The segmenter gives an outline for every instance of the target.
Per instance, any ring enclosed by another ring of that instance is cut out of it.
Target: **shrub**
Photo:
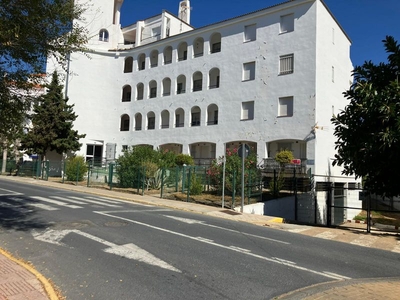
[[[190,194],[193,195],[200,195],[203,191],[203,185],[201,179],[201,177],[195,174],[194,173],[191,177],[190,184]]]
[[[175,159],[175,162],[177,166],[183,166],[184,164],[190,166],[194,165],[194,158],[187,154],[178,154]]]
[[[68,158],[66,162],[66,171],[65,169],[67,180],[70,181],[83,181],[84,177],[87,173],[88,169],[87,165],[83,156],[73,156],[75,157]]]
[[[275,160],[280,163],[281,167],[283,167],[287,164],[291,163],[294,158],[292,151],[288,150],[282,150],[278,152],[275,157]]]

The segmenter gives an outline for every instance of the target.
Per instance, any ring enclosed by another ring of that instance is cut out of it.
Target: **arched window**
[[[155,128],[155,116],[154,112],[149,112],[147,115],[147,129],[150,130],[154,130]]]
[[[208,106],[207,111],[207,120],[206,124],[209,125],[217,125],[218,123],[218,107],[216,104],[212,104]]]
[[[164,78],[162,82],[162,89],[163,87],[162,95],[165,96],[170,96],[171,94],[171,79],[167,77],[168,78]]]
[[[175,112],[175,126],[176,128],[180,127],[184,127],[184,123],[185,113],[183,109],[181,108],[177,108]]]
[[[193,89],[193,92],[200,91],[202,90],[202,77],[203,77],[201,72],[195,72],[193,75],[192,85]]]
[[[153,68],[158,66],[158,56],[159,54],[157,50],[153,50],[150,55],[150,67]]]
[[[169,121],[170,115],[168,110],[164,110],[163,112],[162,110],[161,117],[161,129],[164,129],[169,128]]]
[[[163,54],[164,58],[164,65],[172,63],[172,48],[171,46],[167,46],[164,50]]]
[[[143,100],[144,96],[144,84],[142,83],[138,83],[136,87],[136,100]]]
[[[220,82],[220,71],[218,68],[214,68],[210,70],[209,75],[209,89],[219,88]]]
[[[131,86],[129,85],[127,85],[123,87],[122,98],[122,102],[127,102],[131,101]]]
[[[109,38],[109,34],[107,30],[105,29],[101,29],[99,32],[99,41],[108,42]]]
[[[187,60],[187,49],[188,47],[186,42],[183,42],[179,45],[178,50],[178,61],[182,61]]]
[[[121,118],[120,131],[129,131],[130,121],[130,119],[128,115],[126,114],[122,115]]]
[[[204,39],[200,37],[196,39],[193,44],[193,54],[194,58],[203,56],[204,52]]]
[[[211,36],[210,43],[210,53],[216,53],[221,52],[221,34],[219,33],[215,33]]]
[[[185,75],[179,75],[177,79],[177,90],[176,92],[177,94],[181,94],[185,93],[186,89],[186,79]]]
[[[142,115],[139,113],[138,112],[135,116],[135,131],[139,131],[142,130]]]
[[[150,80],[149,87],[149,98],[153,98],[157,97],[157,82],[153,80],[151,82]]]
[[[191,123],[190,123],[192,127],[196,126],[200,126],[201,118],[201,111],[199,107],[197,106],[196,106],[191,109]]]
[[[141,71],[139,70],[143,70],[145,69],[145,65],[146,57],[144,53],[143,53],[139,55],[138,58],[137,62],[138,64],[138,70]]]
[[[133,70],[133,57],[128,57],[125,59],[124,68],[124,73],[131,73]]]

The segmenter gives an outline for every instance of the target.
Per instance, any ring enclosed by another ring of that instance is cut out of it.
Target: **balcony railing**
[[[283,170],[288,173],[294,171],[292,170],[296,170],[297,173],[301,174],[305,174],[307,169],[307,159],[295,159],[291,162],[293,163],[286,164],[284,165]],[[261,167],[265,173],[273,173],[275,169],[277,171],[282,170],[279,162],[272,158],[265,158],[264,161],[263,165]]]

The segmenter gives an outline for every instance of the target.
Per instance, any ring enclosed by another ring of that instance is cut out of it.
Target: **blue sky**
[[[351,58],[354,65],[361,65],[367,60],[371,60],[375,63],[386,61],[387,56],[384,50],[382,42],[386,35],[390,35],[394,36],[396,40],[400,42],[400,0],[325,0],[325,2],[341,25],[352,41],[351,54]],[[191,24],[196,28],[243,14],[283,2],[286,0],[250,0],[246,1],[242,0],[191,0]],[[121,23],[123,27],[142,19],[159,14],[165,9],[177,15],[178,9],[179,0],[149,0],[145,1],[129,0],[124,0],[121,17]]]

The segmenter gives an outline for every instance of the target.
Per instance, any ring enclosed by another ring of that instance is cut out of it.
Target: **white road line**
[[[163,228],[158,227],[148,224],[126,218],[121,217],[112,215],[99,211],[93,211],[95,213],[107,216],[113,218],[119,219],[136,224],[140,225],[157,230],[165,232],[182,237],[211,245],[221,248],[230,250],[235,252],[242,253],[246,255],[261,259],[262,260],[290,267],[296,269],[315,274],[329,278],[341,279],[337,277],[342,275],[333,275],[318,271],[310,269],[282,261],[279,261],[275,259],[266,257],[249,252],[243,252],[243,250],[239,250],[234,248],[213,242],[202,240],[200,240],[196,237],[190,236],[182,233],[176,232]]]
[[[88,203],[82,202],[84,201],[73,200],[68,198],[56,196],[50,196],[50,197],[58,200],[70,202],[76,204],[83,205]]]
[[[113,200],[106,198],[102,197],[98,197],[86,196],[85,199],[87,198],[90,199],[97,200],[108,203],[113,204],[120,204],[120,201]]]
[[[256,235],[251,234],[242,232],[235,230],[205,223],[204,221],[200,221],[191,219],[177,217],[173,216],[165,215],[163,216],[170,218],[187,223],[188,224],[199,224],[201,225],[219,229],[222,230],[237,233],[243,235],[254,237],[279,243],[280,243],[288,245],[291,243],[274,239]]]
[[[30,203],[26,201],[25,200],[25,199],[17,197],[10,197],[9,199],[13,201],[20,202],[24,205],[36,207],[41,209],[51,211],[58,210],[58,208],[55,208],[51,206],[45,204],[37,203]]]
[[[332,232],[328,231],[325,232],[323,232],[316,235],[314,236],[316,237],[324,239],[331,240],[338,236]]]
[[[228,248],[234,249],[232,250],[238,251],[242,253],[247,253],[251,252],[251,250],[242,248],[235,246],[231,246]]]
[[[87,197],[83,198],[75,197],[71,196],[70,198],[77,199],[81,201],[83,201],[87,203],[95,204],[97,205],[109,207],[115,207],[113,208],[120,207],[122,206],[111,204],[106,203],[99,201],[97,201],[88,199],[86,199],[90,197]]]
[[[133,213],[150,212],[157,212],[167,211],[169,212],[173,210],[169,209],[166,209],[160,208],[162,209],[148,209],[130,210],[126,210],[120,211],[122,210],[108,211],[104,211],[104,213]]]
[[[292,261],[287,260],[275,257],[272,257],[272,258],[277,260],[278,261],[285,262],[286,263],[295,265],[296,263]]]
[[[370,247],[378,238],[379,237],[369,236],[360,236],[360,237],[352,241],[350,244],[362,246],[366,247]]]
[[[67,203],[60,201],[38,196],[31,196],[30,198],[37,200],[46,202],[57,205],[74,209],[81,208],[82,208],[81,206],[73,205],[71,205]]]
[[[42,203],[29,203],[29,206],[31,206],[39,208],[45,210],[52,211],[59,210],[59,209]]]
[[[13,196],[20,195],[24,195],[21,193],[17,192],[1,188],[0,189],[0,196],[4,196],[13,195]],[[2,193],[1,191],[5,191],[7,193]]]
[[[324,273],[329,275],[336,276],[337,279],[344,280],[348,280],[352,278],[348,277],[338,274],[330,272],[324,271]]]

